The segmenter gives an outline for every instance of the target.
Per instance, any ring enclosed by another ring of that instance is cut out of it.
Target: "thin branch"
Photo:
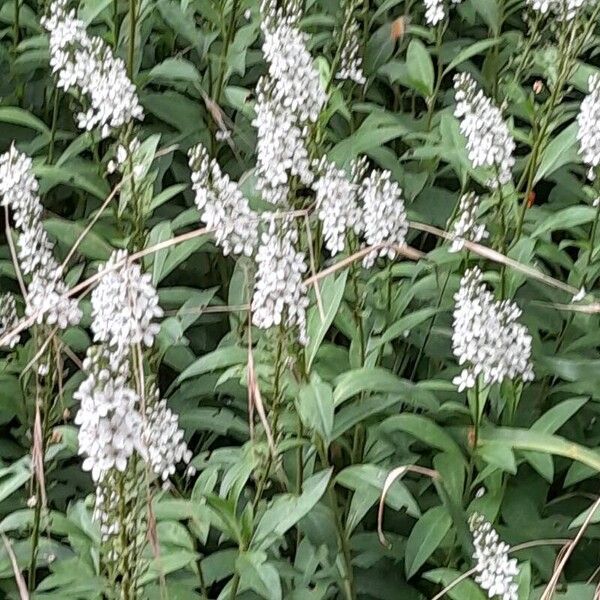
[[[14,552],[10,543],[4,533],[2,533],[2,538],[5,548],[10,559],[11,564],[16,581],[19,594],[21,600],[29,600],[29,595],[26,584],[17,562]]]
[[[593,505],[574,539],[569,544],[565,546],[565,550],[563,555],[553,573],[551,578],[542,595],[539,600],[550,600],[554,593],[559,579],[567,563],[575,548],[583,536],[586,530],[594,517],[596,512],[600,506],[600,499],[599,497]]]
[[[5,204],[5,232],[10,251],[11,257],[18,282],[24,299],[27,300],[27,289],[24,283],[20,269],[14,244],[12,237],[12,230],[10,226],[8,208]]]

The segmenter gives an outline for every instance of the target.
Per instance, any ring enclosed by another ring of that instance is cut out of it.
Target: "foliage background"
[[[539,598],[555,568],[557,556],[582,525],[584,512],[596,501],[600,460],[598,317],[593,292],[599,274],[596,193],[587,183],[577,150],[575,116],[597,62],[598,33],[595,21],[583,49],[562,72],[560,26],[548,23],[539,38],[529,36],[521,0],[464,0],[441,27],[427,27],[421,1],[365,0],[358,8],[366,86],[334,83],[322,127],[321,152],[340,162],[364,153],[372,164],[389,170],[402,187],[412,226],[408,240],[413,252],[365,272],[349,262],[318,281],[326,318],[323,322],[313,293],[309,315],[310,344],[302,351],[309,379],[298,377],[291,361],[278,361],[271,344],[254,331],[253,367],[271,419],[278,419],[277,456],[273,460],[260,421],[249,431],[247,321],[251,265],[222,256],[207,234],[143,257],[165,309],[155,359],[159,385],[178,414],[194,456],[195,475],[177,474],[168,490],[155,489],[152,501],[158,547],[145,549],[150,565],[140,581],[142,598],[253,598],[309,600],[338,597],[416,600],[431,597],[472,566],[466,516],[476,511],[487,515],[510,545],[540,541],[520,552],[519,600]],[[80,0],[78,14],[126,60],[147,115],[137,134],[146,141],[146,168],[151,175],[142,245],[148,247],[201,227],[189,185],[187,149],[201,140],[256,204],[252,173],[256,135],[251,124],[254,86],[265,68],[260,49],[260,10],[255,0]],[[83,323],[63,333],[64,379],[44,462],[48,505],[35,532],[36,507],[30,507],[33,397],[30,391],[31,339],[0,357],[0,533],[0,596],[19,598],[11,549],[35,599],[110,597],[113,586],[99,567],[100,538],[91,518],[91,479],[80,470],[72,395],[83,377],[77,363],[89,345],[89,299],[82,296]],[[109,143],[76,129],[73,118],[76,100],[56,90],[49,67],[47,38],[39,23],[45,8],[43,0],[4,0],[0,8],[0,149],[13,143],[33,157],[45,207],[44,224],[63,258],[117,183],[106,171]],[[473,447],[473,400],[450,383],[459,370],[451,350],[453,296],[466,265],[477,262],[486,272],[487,282],[518,302],[534,341],[535,382],[521,389],[508,384],[490,389],[477,445]],[[518,145],[515,188],[501,200],[510,224],[501,224],[495,198],[483,189],[484,176],[471,168],[453,111],[452,74],[471,71],[503,109]],[[115,199],[78,246],[67,277],[70,286],[94,273],[114,248],[127,246],[132,231],[118,217]],[[462,191],[480,190],[493,256],[479,249],[452,255],[438,231],[447,229]],[[600,554],[597,515],[573,548],[554,598],[585,600],[594,598]],[[312,53],[326,82],[330,78],[342,8],[337,1],[308,1],[302,26],[310,35]],[[383,524],[387,546],[377,538],[377,508],[387,473],[404,464],[434,469],[443,482],[412,471],[389,487]],[[5,230],[0,249],[0,288],[18,292]],[[483,600],[484,592],[467,579],[446,594],[456,600]],[[320,272],[339,261],[318,250],[315,268]],[[569,301],[583,284],[591,293],[577,310]],[[38,565],[31,577],[32,539],[39,534]],[[230,144],[214,135],[224,127],[232,132]]]

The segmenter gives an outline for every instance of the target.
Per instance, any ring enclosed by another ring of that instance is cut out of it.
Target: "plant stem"
[[[214,101],[219,104],[224,85],[227,63],[227,58],[230,46],[233,40],[239,4],[239,0],[233,0],[229,22],[221,54],[220,63],[220,69],[219,76],[213,97]]]
[[[344,584],[344,591],[346,600],[355,600],[356,596],[351,556],[351,553],[346,532],[343,523],[333,483],[329,482],[327,493],[331,509],[333,513],[338,540],[344,563],[344,568],[345,572],[343,576]],[[323,444],[322,440],[318,439],[316,442],[318,452],[322,463],[325,468],[329,468],[330,466],[326,451]]]
[[[129,37],[128,58],[127,71],[130,80],[133,80],[134,59],[135,49],[137,18],[137,9],[136,0],[129,0]]]
[[[59,103],[59,93],[58,88],[55,88],[53,94],[54,95],[53,102],[53,107],[49,147],[48,152],[48,156],[47,160],[48,164],[52,164],[54,156],[55,141],[57,124]]]

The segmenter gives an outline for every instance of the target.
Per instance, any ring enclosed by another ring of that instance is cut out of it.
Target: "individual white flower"
[[[272,96],[271,84],[262,77],[257,86],[257,101],[255,107],[256,116],[252,123],[257,128],[256,163],[257,187],[265,200],[275,205],[285,205],[289,190],[289,181],[292,176],[297,176],[304,185],[308,185],[314,180],[305,140],[308,134],[308,127],[300,123],[293,113]]]
[[[589,92],[582,102],[577,118],[578,124],[578,129],[577,138],[579,142],[579,152],[582,157],[584,163],[589,167],[588,176],[589,180],[594,180],[596,176],[596,171],[600,163],[600,76],[594,74],[589,77],[588,83],[589,87]]]
[[[426,8],[425,17],[426,21],[430,26],[434,26],[445,19],[447,16],[447,4],[446,0],[424,0],[425,10]],[[451,4],[458,4],[462,2],[462,0],[451,0]]]
[[[364,160],[353,161],[352,170],[350,177],[333,163],[324,158],[316,169],[321,174],[312,185],[315,195],[318,219],[323,223],[323,234],[326,248],[334,255],[344,250],[346,237],[348,230],[353,230],[358,235],[362,230],[362,211],[359,202],[359,194],[360,186],[358,182],[364,172],[365,164]]]
[[[385,245],[381,248],[371,252],[363,259],[363,264],[367,269],[373,265],[377,257],[384,257],[395,258],[397,252],[396,247],[404,245],[406,235],[408,231],[408,222],[402,197],[402,190],[396,182],[391,181],[391,173],[387,171],[373,171],[370,176],[363,181],[359,192],[362,200],[364,233],[365,242],[369,246]]]
[[[309,36],[297,28],[298,14],[285,15],[271,6],[263,9],[264,16],[262,26],[264,37],[262,48],[265,59],[268,64],[269,79],[272,85],[271,96],[273,100],[295,115],[300,123],[316,122],[327,98],[319,73],[307,48]]]
[[[452,383],[456,386],[459,393],[465,390],[473,388],[475,385],[475,378],[472,372],[466,369],[464,369],[459,375],[453,378]]]
[[[77,301],[68,297],[66,285],[62,279],[62,269],[55,259],[53,253],[53,247],[41,223],[43,209],[38,193],[38,183],[33,175],[31,158],[17,150],[14,145],[8,151],[0,156],[0,193],[1,203],[11,211],[18,234],[17,245],[17,257],[22,274],[30,278],[26,295],[26,315],[34,318],[37,323],[46,323],[64,329],[79,322],[81,314]]]
[[[349,80],[353,81],[359,85],[364,85],[366,81],[362,66],[362,59],[360,49],[360,29],[358,23],[352,14],[354,7],[353,2],[347,2],[344,18],[344,24],[340,36],[343,44],[340,52],[339,67],[335,77],[340,80]]]
[[[509,558],[508,553],[510,548],[505,542],[501,541],[498,534],[484,517],[480,515],[474,515],[470,520],[469,524],[473,537],[475,568],[477,574],[474,579],[487,594],[490,599],[495,598],[502,600],[518,600],[518,585],[516,581],[519,571],[516,559]]]
[[[515,303],[509,300],[497,301],[482,281],[482,272],[476,267],[467,271],[461,280],[459,290],[455,296],[456,303],[453,315],[453,332],[452,339],[453,351],[460,365],[466,365],[462,373],[453,381],[461,390],[475,385],[476,377],[481,376],[484,385],[502,382],[504,378],[514,379],[520,377],[525,381],[531,381],[534,377],[530,360],[532,339],[526,327],[517,322],[522,312]]]
[[[469,73],[462,73],[455,76],[454,82],[456,105],[454,114],[460,121],[460,130],[467,140],[468,157],[474,168],[485,167],[493,170],[493,174],[489,181],[489,185],[494,188],[507,184],[512,180],[512,169],[515,163],[513,155],[515,148],[515,143],[503,118],[500,109],[493,105],[490,99],[485,96]]]
[[[268,228],[261,236],[261,242],[256,256],[257,270],[251,308],[253,322],[257,327],[265,329],[282,324],[289,328],[297,328],[299,342],[303,345],[307,343],[306,330],[306,309],[308,305],[307,289],[303,281],[303,275],[307,269],[304,254],[296,250],[298,235],[290,219],[281,219],[271,218]]]
[[[188,463],[193,456],[184,439],[184,431],[180,429],[178,416],[168,408],[165,400],[158,401],[158,397],[146,408],[146,419],[143,426],[142,437],[145,448],[146,459],[154,472],[164,481],[175,472],[177,464],[181,462]]]
[[[587,293],[586,289],[582,286],[578,292],[574,295],[571,301],[572,303],[579,302],[584,299]]]
[[[451,232],[454,237],[450,249],[451,252],[458,252],[463,248],[465,240],[472,242],[478,242],[488,237],[488,233],[484,224],[477,224],[477,213],[479,205],[479,198],[474,192],[470,192],[461,196],[459,203],[459,212],[458,217],[454,223]]]
[[[111,256],[108,262],[100,268],[101,277],[99,283],[92,293],[91,301],[92,307],[92,329],[95,341],[105,343],[112,350],[120,352],[132,345],[140,343],[150,347],[160,328],[153,320],[162,316],[163,312],[158,303],[158,296],[156,290],[152,284],[150,275],[142,273],[140,265],[127,260],[127,253],[123,251],[115,251]]]
[[[201,214],[201,218],[214,233],[217,244],[221,246],[225,255],[230,254],[251,256],[254,252],[258,242],[258,224],[257,215],[250,209],[248,201],[235,183],[231,181],[228,175],[223,173],[215,159],[211,160],[206,149],[200,143],[189,151],[189,163],[192,170],[192,187],[195,193],[195,203]]]
[[[597,2],[597,0],[527,0],[528,5],[534,10],[543,14],[547,14],[551,12],[560,20],[573,20],[580,10],[591,6]]]
[[[18,325],[18,318],[14,296],[8,293],[0,294],[0,338],[7,334]],[[11,349],[20,341],[20,335],[18,333],[9,335],[2,345]]]
[[[143,454],[145,450],[141,434],[142,430],[142,419],[137,409],[138,395],[128,384],[129,372],[125,356],[120,356],[101,346],[89,348],[84,364],[84,370],[88,374],[75,393],[74,398],[80,401],[80,407],[74,421],[80,427],[78,433],[79,453],[85,456],[82,467],[86,471],[90,471],[94,481],[101,481],[112,468],[122,472],[127,468],[128,460],[136,450]]]
[[[57,86],[67,91],[74,90],[86,97],[89,107],[76,115],[79,128],[89,131],[98,127],[103,137],[107,137],[113,130],[119,128],[133,120],[143,118],[143,111],[134,86],[127,76],[125,65],[122,59],[114,57],[110,48],[100,37],[88,35],[84,22],[76,18],[75,10],[68,10],[68,0],[55,0],[51,3],[47,17],[42,18],[42,25],[49,34],[50,60],[52,71],[58,75]]]

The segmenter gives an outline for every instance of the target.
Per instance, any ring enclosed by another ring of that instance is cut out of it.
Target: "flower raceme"
[[[0,156],[0,202],[10,210],[18,233],[17,248],[17,258],[21,272],[27,278],[26,315],[32,317],[39,324],[44,323],[64,329],[79,322],[81,315],[77,302],[67,296],[67,288],[62,278],[62,268],[53,256],[53,247],[42,225],[41,219],[43,208],[38,192],[38,183],[32,172],[32,159],[12,146],[9,151]]]
[[[98,285],[92,293],[92,329],[95,341],[103,343],[118,354],[122,353],[131,345],[141,343],[148,347],[152,346],[154,338],[161,327],[153,320],[162,316],[163,312],[158,303],[158,296],[151,282],[151,275],[142,273],[139,263],[128,262],[126,251],[115,251],[105,265],[101,269],[102,276]]]
[[[287,327],[297,329],[298,339],[301,344],[307,344],[306,323],[306,310],[308,306],[307,288],[303,280],[307,267],[304,254],[296,250],[298,235],[291,218],[278,219],[272,216],[268,225],[268,229],[263,233],[256,257],[257,268],[256,279],[252,301],[252,322],[259,328],[266,329],[283,324]]]
[[[470,74],[462,73],[454,77],[454,83],[456,106],[454,114],[460,120],[460,131],[466,137],[468,156],[474,168],[485,167],[492,170],[493,174],[490,178],[488,184],[492,188],[496,188],[509,183],[512,179],[512,171],[515,161],[513,155],[515,148],[515,143],[503,118],[500,109],[493,105],[490,99],[486,97]]]
[[[17,325],[18,319],[15,300],[13,295],[8,293],[0,294],[0,337],[14,329]],[[10,349],[14,347],[19,342],[20,338],[20,334],[10,334],[4,344],[4,346]]]
[[[76,114],[79,128],[89,131],[98,127],[102,137],[107,137],[112,131],[121,127],[134,119],[142,120],[144,114],[134,86],[127,76],[125,65],[122,59],[114,57],[110,48],[101,38],[88,35],[84,22],[76,18],[75,11],[68,9],[68,0],[55,0],[50,4],[48,15],[42,19],[42,25],[49,34],[50,50],[50,65],[57,76],[57,86],[67,91],[74,91],[86,98],[90,107]]]
[[[475,193],[471,192],[461,196],[459,203],[459,212],[458,217],[453,224],[451,232],[454,237],[450,249],[451,252],[459,252],[463,247],[465,241],[478,242],[488,237],[488,233],[483,223],[477,223],[477,212],[479,205],[479,198]]]
[[[481,377],[482,383],[486,385],[502,382],[505,378],[514,379],[520,376],[525,382],[535,378],[530,360],[532,339],[526,327],[517,321],[521,314],[519,307],[510,300],[497,301],[482,281],[483,275],[479,268],[476,267],[467,271],[461,279],[459,290],[455,296],[456,303],[453,315],[453,328],[452,341],[453,351],[463,369],[460,375],[453,380],[459,391],[474,387],[477,377]]]
[[[342,44],[340,50],[339,67],[335,76],[337,80],[349,80],[359,85],[364,85],[366,81],[362,66],[362,60],[360,46],[360,27],[353,13],[356,7],[354,1],[348,0],[345,5],[343,26],[339,36]]]
[[[509,546],[500,539],[498,534],[489,522],[481,515],[474,515],[471,519],[469,524],[473,537],[475,568],[477,574],[474,579],[487,594],[490,599],[496,598],[500,600],[518,600],[518,586],[515,580],[519,573],[516,559],[512,559],[508,557]]]
[[[189,163],[192,170],[192,187],[195,194],[195,203],[201,214],[201,218],[214,233],[216,242],[222,249],[224,254],[242,255],[251,256],[255,251],[258,241],[258,217],[251,209],[247,200],[239,189],[236,183],[232,182],[227,174],[222,173],[216,159],[210,159],[204,146],[200,144],[189,150]]]
[[[591,180],[595,179],[597,169],[600,164],[600,78],[597,74],[593,74],[588,79],[589,92],[582,102],[577,118],[578,126],[578,131],[577,138],[579,142],[579,152],[584,163],[589,167],[588,178]]]

